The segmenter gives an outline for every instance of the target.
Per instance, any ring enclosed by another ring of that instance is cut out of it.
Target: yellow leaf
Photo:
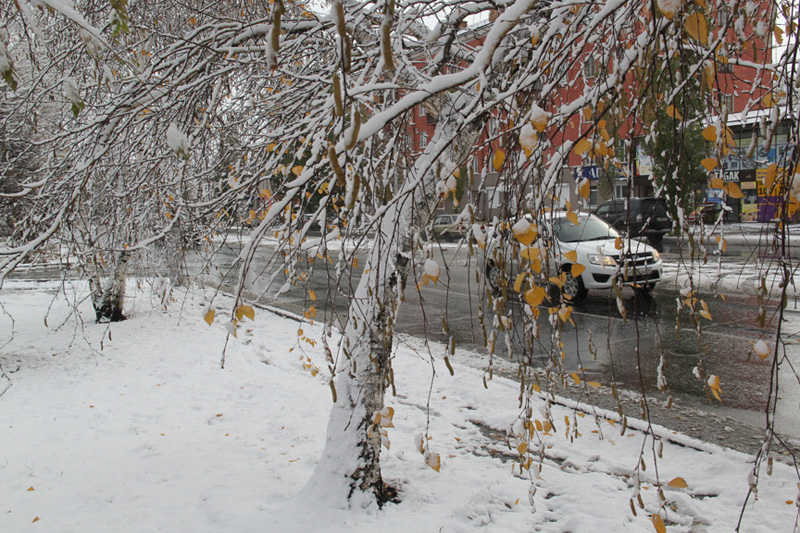
[[[714,189],[722,189],[725,185],[723,180],[720,178],[712,178],[710,181],[710,187]]]
[[[299,165],[294,167],[293,166],[292,171],[294,175],[299,177],[303,170],[303,166],[302,166]]]
[[[687,32],[691,37],[706,47],[708,44],[708,28],[706,19],[703,13],[698,12],[687,17],[684,26]]]
[[[573,262],[577,261],[577,252],[573,250],[563,254],[566,259],[571,262]]]
[[[539,112],[531,121],[531,125],[540,133],[541,133],[546,129],[549,118],[549,114],[543,111]]]
[[[40,519],[37,515],[32,521],[32,523],[34,523],[40,520]]]
[[[566,218],[574,225],[578,225],[579,223],[578,217],[576,213],[575,213],[571,211],[567,213]]]
[[[768,345],[763,340],[759,340],[754,344],[753,348],[755,353],[763,360],[770,354],[770,349]]]
[[[33,486],[32,486],[28,488],[27,491],[33,491],[35,490]]]
[[[708,9],[707,5],[706,0],[695,0],[695,3],[702,8],[706,10]]]
[[[712,316],[709,311],[705,310],[700,310],[702,311],[699,311],[700,316],[701,316],[709,320],[713,320]]]
[[[657,514],[652,516],[652,521],[655,529],[657,533],[666,533],[667,530],[662,518]]]
[[[579,140],[575,145],[573,149],[576,155],[581,155],[588,151],[591,147],[591,143],[585,138]]]
[[[779,101],[772,93],[768,93],[763,96],[761,102],[764,108],[770,108],[774,107],[778,105]]]
[[[583,116],[586,121],[591,121],[592,117],[592,108],[589,106],[587,106],[583,108]]]
[[[580,385],[581,381],[581,380],[578,374],[574,372],[570,374],[570,375],[575,383],[575,384]]]
[[[584,179],[579,187],[579,195],[586,200],[588,200],[591,193],[591,185],[589,179]]]
[[[209,325],[211,325],[215,317],[215,313],[216,313],[215,309],[211,309],[205,314],[204,319]]]
[[[309,299],[313,301],[317,300],[316,299],[316,295],[314,291],[309,289]]]
[[[505,160],[506,155],[504,150],[499,149],[494,152],[493,158],[493,166],[496,171],[499,171],[502,167]]]
[[[677,477],[673,479],[668,483],[668,486],[675,488],[679,488],[683,489],[688,488],[688,485],[686,481],[681,477]]]
[[[725,129],[725,139],[728,147],[735,148],[736,144],[733,137],[733,133],[731,129],[727,127]]]
[[[520,256],[525,259],[532,261],[536,260],[541,254],[541,249],[534,247],[528,246],[520,251]]]
[[[709,157],[709,158],[702,159],[701,164],[708,172],[712,172],[718,165],[718,159]]]
[[[592,387],[598,388],[601,387],[601,383],[594,381],[587,382],[587,384]]]
[[[251,320],[254,320],[254,311],[253,307],[248,305],[243,305],[245,306],[240,306],[237,310],[237,317],[240,321],[241,319],[240,313]]]
[[[782,28],[776,24],[773,29],[774,35],[776,40],[779,45],[782,44],[783,38],[783,33],[784,33]]]
[[[682,116],[678,110],[674,105],[669,105],[666,110],[666,114],[672,118],[676,120],[682,120]]]
[[[440,455],[437,453],[432,453],[426,457],[425,461],[428,466],[438,472],[440,471],[441,461]]]
[[[714,68],[713,64],[707,64],[703,70],[702,76],[705,80],[705,84],[709,92],[713,90],[715,78]]]
[[[527,443],[523,441],[522,444],[521,442],[517,448],[517,449],[520,455],[525,454],[527,450]]]
[[[543,301],[546,295],[546,289],[543,287],[535,286],[525,292],[525,301],[533,307],[538,307]]]
[[[740,187],[737,183],[733,182],[728,182],[725,187],[725,191],[727,195],[733,198],[740,199],[744,197],[744,195]]]
[[[717,136],[716,127],[712,125],[708,125],[702,132],[702,135],[707,141],[712,142],[716,142]]]
[[[615,240],[615,248],[616,250],[620,250],[623,248],[624,244],[624,242],[622,238],[621,237],[617,237]]]
[[[776,177],[777,171],[777,164],[773,163],[767,167],[767,173],[765,177],[765,187],[769,190],[771,189]]]
[[[584,265],[578,264],[573,264],[571,268],[571,274],[576,278],[580,276],[584,272],[586,267]]]
[[[674,16],[681,4],[679,2],[657,1],[657,6],[661,12],[667,19],[672,20]]]
[[[515,292],[520,293],[521,291],[521,286],[523,282],[526,275],[526,273],[524,272],[519,274],[515,280],[513,287]]]
[[[523,245],[528,246],[532,244],[538,235],[538,230],[537,226],[526,219],[523,218],[516,222],[512,228],[514,235]]]

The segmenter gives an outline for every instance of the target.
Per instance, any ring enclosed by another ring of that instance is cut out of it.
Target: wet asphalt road
[[[642,393],[646,394],[651,421],[695,438],[754,454],[762,443],[770,366],[750,352],[762,331],[756,321],[757,303],[754,296],[730,293],[725,300],[703,293],[714,321],[702,320],[700,335],[687,318],[677,316],[678,289],[665,282],[656,289],[652,298],[637,297],[630,288],[622,291],[627,318],[621,316],[609,291],[590,292],[588,299],[573,308],[572,322],[563,332],[564,369],[569,373],[582,368],[584,379],[602,383],[602,388],[568,387],[557,393],[614,411],[621,409],[628,416],[642,418]],[[475,263],[463,249],[452,246],[436,252],[442,271],[438,284],[423,285],[417,292],[410,281],[398,319],[397,332],[444,343],[448,339],[441,329],[443,315],[459,349],[486,355],[483,330],[477,309],[481,289],[475,277]],[[276,306],[300,315],[314,304],[320,319],[325,307],[344,313],[349,300],[346,293],[331,292],[336,267],[328,262],[315,261],[309,285],[274,297],[282,277],[264,294],[265,275],[253,276],[247,290],[263,304]],[[515,378],[516,358],[528,357],[535,366],[546,366],[550,353],[546,308],[539,319],[542,342],[525,352],[517,335],[508,343],[502,338],[497,342],[499,358],[494,361],[494,372]],[[721,378],[723,404],[708,397],[703,382],[693,374],[698,365]],[[751,251],[730,246],[722,260],[734,275],[751,260]],[[512,331],[520,329],[521,305],[513,297],[506,310],[514,325]],[[664,243],[662,257],[666,265],[679,261],[681,252]],[[657,366],[663,354],[667,390],[661,393],[657,386]],[[238,253],[235,249],[216,258],[218,266],[228,265]],[[308,301],[308,288],[317,294],[317,302]],[[490,327],[493,314],[486,310],[484,322]],[[619,391],[619,401],[610,394],[613,383]],[[513,360],[508,360],[507,345],[513,346]],[[469,363],[481,365],[481,358],[469,357]],[[268,246],[260,248],[265,255],[273,252]],[[365,257],[357,256],[362,266]],[[256,261],[254,272],[262,262]],[[349,282],[355,287],[355,277]]]
[[[761,331],[756,321],[757,303],[753,296],[729,295],[725,301],[708,295],[706,299],[713,321],[703,321],[700,335],[685,316],[678,320],[676,308],[677,289],[663,284],[657,288],[653,298],[636,297],[631,289],[623,290],[627,318],[621,317],[610,291],[591,292],[587,300],[575,306],[572,313],[573,325],[566,326],[563,333],[564,367],[569,372],[583,368],[586,378],[632,390],[640,390],[640,369],[647,394],[661,395],[656,386],[658,362],[663,354],[665,365],[664,372],[670,393],[686,405],[701,407],[709,403],[703,384],[692,372],[699,363],[709,374],[716,374],[727,386],[723,389],[726,407],[756,411],[761,410],[766,402],[765,380],[769,380],[769,367],[751,354],[752,344],[759,338]],[[442,317],[446,317],[449,329],[459,348],[486,354],[484,333],[477,309],[482,290],[475,278],[475,263],[463,248],[449,247],[437,252],[436,260],[444,267],[438,283],[420,287],[419,292],[409,287],[398,318],[397,333],[429,338],[438,342],[447,342],[447,337],[442,330]],[[547,310],[543,309],[540,324],[542,342],[525,351],[517,334],[508,344],[501,336],[496,353],[508,358],[507,344],[514,348],[512,358],[524,355],[535,365],[546,365],[552,348],[548,340]],[[348,303],[347,294],[330,295],[334,266],[316,261],[309,287],[318,295],[329,294],[330,300],[313,302],[320,314],[326,305],[343,311]],[[261,296],[260,302],[301,314],[311,305],[305,288],[295,288],[278,297]],[[508,304],[507,313],[519,331],[522,308],[515,298]],[[247,292],[262,294],[265,276],[253,278]],[[665,263],[675,260],[676,254],[666,246],[663,255]],[[232,252],[217,259],[219,265],[229,263],[236,254]],[[492,313],[486,310],[484,322],[487,330],[491,328]],[[263,247],[266,254],[272,251],[267,247]]]

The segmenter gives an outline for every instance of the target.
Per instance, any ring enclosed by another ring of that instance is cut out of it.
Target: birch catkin
[[[345,174],[342,168],[339,164],[337,154],[334,146],[329,146],[328,153],[328,157],[332,168],[336,176],[338,185],[344,187],[346,183]]]
[[[272,48],[277,52],[279,49],[280,42],[281,20],[282,15],[285,13],[285,8],[282,0],[275,0],[272,13],[273,17],[273,24],[271,36],[272,42]]]
[[[341,89],[341,83],[338,74],[334,72],[333,77],[333,92],[334,98],[335,112],[336,116],[342,116],[344,112],[343,102],[342,98]]]
[[[352,118],[352,126],[351,130],[350,135],[346,142],[346,149],[349,151],[355,148],[357,144],[361,123],[361,115],[359,111],[354,111]]]

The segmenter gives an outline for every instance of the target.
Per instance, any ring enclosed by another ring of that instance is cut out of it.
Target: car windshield
[[[663,216],[667,214],[667,210],[665,202],[660,199],[651,198],[642,200],[642,212],[649,216],[654,215],[659,216]]]
[[[618,232],[601,219],[593,215],[579,215],[579,224],[575,225],[565,217],[556,218],[553,224],[554,228],[554,232],[559,241],[564,242],[575,242],[595,240],[603,240],[611,238],[615,238],[619,236]]]

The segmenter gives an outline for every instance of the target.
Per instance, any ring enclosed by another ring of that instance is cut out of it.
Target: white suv
[[[662,265],[658,251],[645,243],[637,240],[623,240],[615,229],[599,217],[589,214],[569,214],[564,211],[545,214],[547,223],[545,227],[538,227],[536,240],[530,244],[530,248],[539,250],[536,260],[549,262],[548,268],[536,273],[542,280],[560,276],[562,294],[575,303],[585,299],[589,289],[611,289],[616,278],[618,286],[631,286],[640,291],[651,291],[662,278]],[[516,239],[513,232],[508,232],[506,239],[496,233],[487,249],[487,280],[493,291],[498,292],[503,286],[523,272],[516,263],[516,273],[506,258],[512,256],[502,250]],[[529,257],[529,263],[524,268],[533,275],[535,271],[531,266],[533,253],[528,252],[520,254]],[[522,249],[529,248],[522,244]]]

